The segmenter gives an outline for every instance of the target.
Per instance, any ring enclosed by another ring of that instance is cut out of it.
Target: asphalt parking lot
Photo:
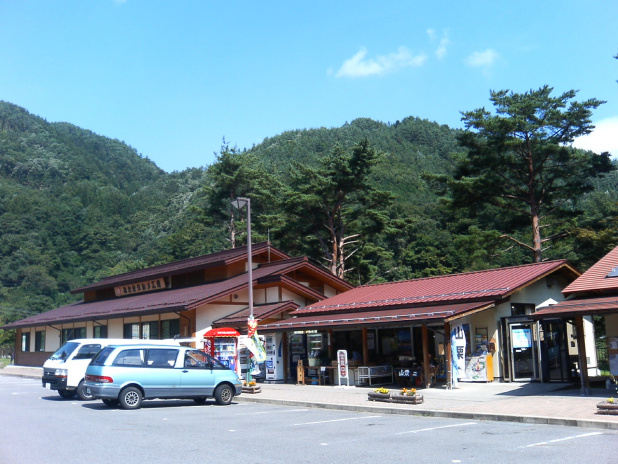
[[[218,406],[212,400],[203,405],[181,400],[146,401],[141,409],[133,411],[105,407],[100,401],[63,400],[56,393],[43,389],[38,379],[0,376],[0,401],[3,411],[3,438],[0,442],[0,460],[3,464],[40,463],[124,463],[166,462],[170,464],[205,461],[211,463],[248,462],[255,463],[329,463],[353,461],[358,463],[395,462],[518,462],[537,463],[577,458],[578,463],[613,463],[618,432],[612,430],[443,418],[433,418],[275,405],[236,401],[231,406]]]

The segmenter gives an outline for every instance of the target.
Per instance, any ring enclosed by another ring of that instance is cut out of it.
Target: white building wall
[[[266,298],[266,302],[269,303],[278,302],[279,300],[279,288],[277,287],[270,287],[266,289],[267,296]]]
[[[282,301],[286,301],[291,300],[298,304],[301,308],[306,306],[306,304],[305,299],[294,293],[288,290],[284,289],[282,291]]]
[[[241,305],[219,304],[208,304],[196,309],[196,331],[195,336],[198,338],[202,338],[204,333],[211,329],[213,322],[226,316],[233,314],[246,308],[246,304]]]
[[[337,295],[337,291],[332,287],[326,284],[324,286],[324,295],[328,298]]]

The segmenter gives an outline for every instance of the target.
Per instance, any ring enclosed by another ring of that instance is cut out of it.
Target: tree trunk
[[[534,262],[538,263],[542,261],[542,248],[540,228],[540,223],[538,211],[535,211],[536,208],[533,208],[532,219],[533,244],[533,248]]]

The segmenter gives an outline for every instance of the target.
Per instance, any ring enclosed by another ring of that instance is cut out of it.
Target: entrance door
[[[569,379],[568,362],[568,355],[566,343],[566,329],[564,321],[560,320],[546,320],[542,322],[541,349],[542,354],[541,360],[543,375],[543,381],[559,381],[564,382]]]
[[[510,325],[511,354],[512,380],[532,380],[537,378],[536,359],[536,347],[534,333],[534,323],[519,323]]]

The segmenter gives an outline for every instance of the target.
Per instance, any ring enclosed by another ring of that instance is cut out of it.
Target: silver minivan
[[[143,400],[157,398],[173,399],[189,398],[202,405],[208,398],[214,398],[218,404],[225,405],[230,404],[235,396],[241,393],[242,385],[236,373],[225,366],[217,360],[204,352],[190,347],[176,346],[145,345],[108,346],[100,351],[92,360],[86,370],[85,385],[95,399],[100,399],[109,406],[118,404],[125,409],[136,409],[140,407]]]

